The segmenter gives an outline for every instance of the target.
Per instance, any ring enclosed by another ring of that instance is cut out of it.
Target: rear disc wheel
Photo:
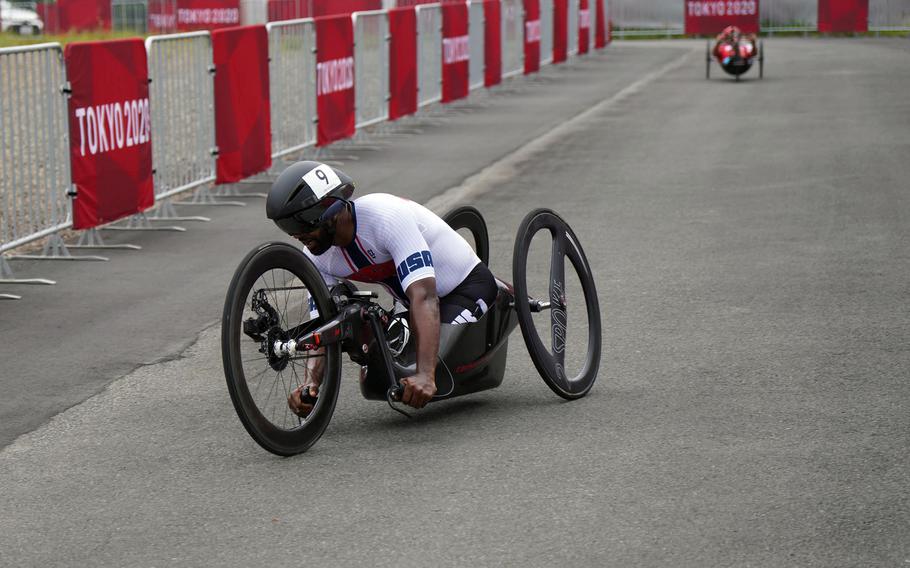
[[[513,273],[516,311],[521,331],[533,363],[546,384],[558,395],[567,399],[575,399],[586,395],[592,387],[598,374],[601,354],[601,321],[599,303],[591,270],[580,243],[568,224],[553,211],[546,209],[538,209],[528,214],[520,225],[513,253]],[[546,299],[536,301],[530,297],[528,283],[528,259],[532,239],[539,231],[547,231],[551,238],[549,279]],[[576,324],[586,342],[584,352],[569,362],[578,372],[567,372],[566,349],[571,339],[569,333],[573,327],[569,319],[569,304],[577,305],[581,301],[587,325],[585,331],[583,322]],[[538,312],[549,315],[549,337],[550,349],[546,347],[535,324],[534,315]],[[567,288],[566,267],[574,272],[573,287]]]

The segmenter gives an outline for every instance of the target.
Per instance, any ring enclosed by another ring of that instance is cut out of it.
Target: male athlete
[[[744,34],[738,27],[730,25],[726,27],[716,38],[713,54],[724,67],[728,66],[738,58],[745,60],[751,60],[757,53],[757,42],[754,34]]]
[[[285,233],[304,243],[306,254],[330,284],[342,279],[381,284],[399,300],[409,307],[409,327],[416,337],[417,373],[400,381],[404,388],[401,401],[417,409],[426,405],[436,393],[435,369],[438,353],[440,323],[466,323],[475,321],[494,303],[498,290],[493,275],[463,238],[436,215],[421,205],[389,194],[372,194],[350,201],[354,188],[354,181],[341,171],[314,161],[301,161],[287,168],[274,183],[267,197],[267,214]],[[314,406],[301,400],[303,388],[312,398],[317,396],[322,377],[322,359],[317,359],[308,382],[292,392],[288,399],[289,408],[299,416],[307,416]]]

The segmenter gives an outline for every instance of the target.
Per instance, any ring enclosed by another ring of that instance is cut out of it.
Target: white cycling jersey
[[[420,204],[390,194],[374,193],[354,200],[355,239],[346,247],[333,246],[321,255],[314,255],[304,247],[303,251],[310,258],[329,284],[335,283],[339,278],[384,285],[394,296],[407,303],[406,289],[415,281],[429,277],[436,277],[437,296],[444,297],[459,285],[481,261],[467,242],[441,219]]]

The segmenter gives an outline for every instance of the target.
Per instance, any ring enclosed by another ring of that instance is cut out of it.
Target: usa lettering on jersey
[[[421,268],[434,266],[430,251],[424,250],[425,251],[416,252],[410,255],[398,265],[397,270],[399,281],[404,282],[405,278],[411,273]]]

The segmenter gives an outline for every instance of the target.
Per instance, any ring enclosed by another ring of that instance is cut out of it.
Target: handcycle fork
[[[385,335],[380,320],[380,316],[372,309],[366,309],[364,315],[369,321],[373,333],[376,338],[376,342],[389,382],[389,388],[387,392],[387,397],[391,400],[400,401],[403,393],[403,388],[399,383],[395,374],[394,367],[391,354],[383,341]]]

